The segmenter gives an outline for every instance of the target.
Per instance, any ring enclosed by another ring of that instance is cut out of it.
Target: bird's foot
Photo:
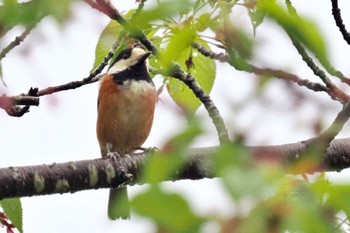
[[[106,158],[109,159],[115,160],[121,158],[121,155],[117,152],[107,152]]]
[[[113,146],[111,143],[107,143],[106,145],[107,151],[106,157],[110,159],[111,159],[115,160],[121,157],[121,155],[117,152],[115,152],[111,151],[111,150]]]

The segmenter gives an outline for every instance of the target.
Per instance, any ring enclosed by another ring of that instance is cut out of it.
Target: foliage
[[[9,219],[17,230],[22,233],[23,231],[22,212],[22,206],[19,198],[12,198],[10,199],[5,199],[0,201],[0,205],[6,215],[2,216],[0,216],[0,226],[2,225],[7,226],[4,224],[2,224],[1,219],[5,221],[7,217]],[[9,232],[9,228],[7,231]]]
[[[187,85],[171,77],[163,77],[163,82],[174,101],[183,109],[188,121],[188,127],[182,132],[171,139],[161,151],[151,155],[143,171],[143,180],[151,184],[149,188],[131,200],[132,209],[138,214],[152,220],[160,232],[200,232],[206,222],[215,222],[223,232],[343,232],[338,216],[344,215],[348,218],[350,211],[350,184],[333,184],[327,181],[323,173],[311,183],[305,179],[285,174],[292,172],[295,167],[311,167],[306,160],[288,167],[271,160],[257,162],[252,154],[243,147],[241,142],[222,144],[211,160],[216,176],[220,177],[233,203],[238,206],[248,201],[252,207],[246,214],[239,211],[229,219],[221,219],[217,216],[205,216],[195,212],[185,198],[179,194],[165,191],[159,181],[172,178],[186,159],[182,156],[192,143],[203,131],[200,121],[195,118],[195,113],[201,104]],[[268,20],[275,22],[283,29],[292,40],[298,42],[307,49],[330,74],[334,74],[328,56],[327,46],[319,30],[312,21],[296,14],[275,1],[263,0],[259,1],[201,0],[190,1],[158,0],[147,6],[148,1],[141,1],[138,9],[133,9],[123,15],[134,27],[143,31],[159,50],[151,59],[150,63],[155,75],[166,72],[173,62],[178,63],[183,70],[192,74],[205,92],[209,94],[216,78],[216,65],[215,60],[194,49],[193,43],[197,43],[207,49],[220,49],[229,56],[227,62],[235,70],[253,71],[250,63],[254,60],[254,36],[258,33],[257,28]],[[45,17],[50,16],[62,24],[68,19],[72,8],[72,2],[67,0],[58,3],[54,1],[40,0],[23,3],[7,0],[0,7],[0,37],[15,27],[35,27]],[[111,20],[100,35],[96,46],[93,70],[102,62],[116,40],[120,42],[115,54],[135,41],[123,25]],[[0,201],[3,210],[10,221],[22,232],[22,209],[19,199]],[[252,32],[243,29],[235,22],[231,13],[237,7],[245,7],[253,28]]]

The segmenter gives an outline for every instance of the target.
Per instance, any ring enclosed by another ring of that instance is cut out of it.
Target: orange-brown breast
[[[150,132],[152,126],[155,106],[157,99],[157,95],[155,87],[145,81],[132,81],[135,83],[128,87],[124,87],[116,84],[113,80],[112,75],[107,75],[102,79],[98,97],[99,101],[97,124],[97,137],[101,148],[102,156],[105,156],[107,151],[106,146],[109,142],[112,146],[111,151],[120,153],[121,154],[129,153],[142,145],[147,138]]]

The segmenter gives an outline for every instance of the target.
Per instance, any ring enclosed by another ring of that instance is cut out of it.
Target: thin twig
[[[22,116],[29,111],[30,106],[38,106],[39,104],[39,98],[33,96],[37,93],[38,89],[36,88],[30,88],[30,89],[27,94],[23,94],[18,96],[13,96],[11,97],[4,95],[0,97],[0,108],[4,109],[7,113],[9,115],[15,117],[20,117]],[[20,105],[25,105],[24,107],[20,107]]]
[[[29,111],[30,106],[39,106],[39,99],[38,97],[55,93],[62,91],[71,90],[80,87],[84,85],[93,83],[99,80],[103,76],[102,71],[107,65],[109,61],[113,56],[115,51],[119,44],[119,40],[116,40],[108,53],[105,57],[103,61],[94,71],[89,74],[89,76],[79,81],[75,81],[67,83],[60,85],[50,87],[40,90],[36,88],[31,88],[27,94],[23,94],[19,96],[11,96],[13,97],[4,96],[0,97],[0,108],[4,109],[10,116],[20,117]],[[17,105],[27,105],[24,107],[20,107]]]
[[[326,147],[324,148],[328,148],[330,144],[340,132],[343,128],[346,122],[349,120],[350,116],[350,102],[348,102],[348,103],[344,105],[343,109],[338,113],[335,119],[332,123],[321,135],[317,137],[317,141],[318,145],[322,142],[322,144],[320,144]]]
[[[343,24],[343,20],[341,16],[341,11],[338,6],[338,1],[336,0],[331,0],[332,4],[332,12],[335,22],[345,41],[350,45],[350,34],[346,29],[345,25]]]
[[[116,40],[113,44],[112,47],[107,54],[102,62],[94,71],[89,74],[89,76],[79,81],[75,81],[60,85],[46,88],[42,90],[39,90],[36,96],[42,96],[52,94],[60,91],[64,91],[68,90],[75,89],[84,85],[93,83],[99,80],[103,75],[104,74],[101,74],[102,70],[107,66],[109,61],[114,55],[116,49],[119,45],[120,40]]]
[[[304,48],[300,43],[293,35],[289,34],[289,36],[294,46],[297,50],[303,60],[312,71],[317,76],[323,81],[330,91],[329,94],[332,98],[332,99],[336,99],[341,100],[341,101],[344,105],[350,98],[347,94],[337,87],[327,76],[325,72],[318,67],[312,59],[307,53]],[[345,102],[342,100],[346,100]]]
[[[348,100],[350,97],[346,94],[333,83],[327,76],[324,71],[319,68],[312,59],[307,53],[305,49],[296,37],[291,33],[287,30],[285,30],[299,54],[307,65],[313,72],[317,76],[323,81],[330,90],[333,97],[342,99],[344,98]],[[321,61],[321,63],[328,73],[337,77],[343,82],[350,85],[350,80],[344,76],[341,72],[337,70],[327,61]],[[290,0],[286,0],[287,7],[289,12],[294,16],[299,17],[296,10],[293,6]],[[345,101],[344,104],[349,101]]]
[[[20,44],[20,43],[24,41],[24,39],[28,36],[32,29],[33,28],[28,28],[23,32],[22,31],[21,35],[17,36],[13,41],[0,52],[0,60],[1,60],[5,57],[7,53]]]
[[[185,73],[178,64],[171,64],[174,66],[168,71],[167,75],[178,79],[185,83],[193,92],[200,101],[202,102],[214,124],[218,133],[219,140],[221,144],[229,141],[228,131],[227,130],[222,117],[221,117],[220,113],[214,103],[211,99],[209,95],[206,94],[199,84],[195,79],[190,73]]]
[[[254,73],[258,75],[271,76],[293,82],[299,85],[299,86],[303,86],[313,91],[318,92],[322,91],[327,93],[333,98],[331,99],[337,100],[343,103],[347,102],[348,98],[346,96],[332,97],[332,93],[329,88],[319,83],[312,82],[306,79],[303,79],[294,74],[286,72],[287,71],[273,69],[269,68],[260,68],[249,63],[245,71],[250,73]],[[222,53],[216,53],[212,51],[197,43],[193,43],[193,47],[195,48],[203,55],[222,62],[230,63],[229,55]]]
[[[136,9],[131,18],[133,18],[140,14],[140,12],[144,9],[145,3],[147,0],[141,0],[140,2],[139,0],[139,5],[137,9]]]

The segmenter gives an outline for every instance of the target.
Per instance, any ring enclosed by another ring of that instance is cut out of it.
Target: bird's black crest
[[[122,60],[122,59],[126,60],[127,59],[131,56],[132,50],[134,48],[129,48],[127,49],[126,49],[120,52],[111,65],[111,67],[118,61]]]

